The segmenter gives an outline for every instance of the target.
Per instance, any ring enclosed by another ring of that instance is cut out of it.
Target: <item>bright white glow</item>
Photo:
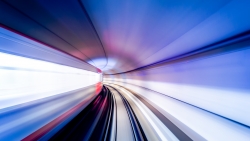
[[[100,81],[100,74],[84,70],[47,62],[13,55],[2,53],[0,53],[0,109],[11,106],[46,97],[58,94],[85,87],[91,85],[95,84]]]
[[[117,60],[113,59],[109,57],[108,59],[108,63],[104,69],[103,67],[103,71],[111,69],[113,69],[117,63]]]
[[[99,68],[104,71],[107,70],[111,69],[115,67],[117,61],[115,59],[109,58],[108,59],[108,63],[106,58],[98,58],[91,61],[89,61],[87,62]]]
[[[101,69],[105,67],[107,63],[107,59],[105,58],[96,58],[98,59],[94,59],[90,61],[88,61],[88,63],[93,65],[94,66],[99,67],[97,68]]]

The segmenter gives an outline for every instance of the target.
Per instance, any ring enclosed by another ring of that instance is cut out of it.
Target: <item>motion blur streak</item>
[[[46,127],[45,132],[38,136],[39,138],[52,131],[57,126],[62,126],[89,104],[101,90],[100,77],[102,74],[85,70],[57,64],[39,60],[28,58],[0,52],[0,120],[1,127],[0,130],[0,140],[20,140],[50,122],[56,118],[61,120],[52,122],[52,127]],[[25,39],[26,45],[34,41],[28,39]],[[1,41],[1,46],[3,49],[3,45],[8,45]],[[11,36],[19,36],[13,33],[12,32]],[[44,47],[40,47],[41,51]]]
[[[250,56],[247,54],[250,54],[250,41],[248,36],[239,42],[220,47],[219,49],[214,48],[208,51],[200,52],[190,57],[167,61],[126,73],[124,73],[113,75],[105,75],[104,82],[109,84],[110,83],[117,84],[133,91],[134,91],[158,107],[158,110],[162,111],[169,118],[176,122],[188,135],[192,136],[193,131],[208,140],[248,140],[250,137],[250,116],[248,107],[250,106],[249,99],[250,101],[250,84],[250,66]],[[214,130],[222,132],[214,132]]]
[[[62,0],[0,0],[0,140],[82,140],[112,140],[125,141],[129,140],[144,141],[156,141],[160,140],[177,141],[250,141],[250,7],[250,0]]]

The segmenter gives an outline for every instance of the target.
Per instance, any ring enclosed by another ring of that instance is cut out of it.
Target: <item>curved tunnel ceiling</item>
[[[105,0],[101,1],[95,0],[68,0],[64,1],[34,0],[28,0],[24,2],[13,0],[0,1],[0,10],[7,14],[0,16],[0,22],[4,25],[8,25],[8,27],[58,49],[93,65],[101,69],[107,74],[111,74],[120,73],[132,70],[178,56],[210,45],[250,30],[250,25],[249,12],[247,1],[233,1],[229,0],[209,1],[194,0],[190,1],[180,0],[176,1],[150,0],[141,0],[137,1],[131,0],[120,1],[112,0]]]
[[[91,21],[86,13],[86,11],[79,1],[66,1],[63,3],[60,1],[51,1],[37,0],[19,1],[11,0],[9,1],[2,1],[0,5],[2,10],[7,14],[1,16],[1,23],[36,40],[58,49],[80,59],[89,63],[95,66],[100,65],[100,69],[101,67],[106,65],[106,61],[104,64],[98,64],[98,62],[93,61],[98,58],[107,58],[101,42],[95,30]]]

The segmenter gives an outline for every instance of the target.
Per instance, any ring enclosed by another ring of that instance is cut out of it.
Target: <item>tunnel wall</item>
[[[248,39],[231,43],[200,52],[195,54],[173,60],[157,63],[147,67],[125,73],[113,75],[104,75],[104,83],[111,83],[119,85],[136,92],[137,93],[156,104],[161,111],[173,121],[178,120],[177,124],[181,124],[188,127],[186,130],[182,127],[193,139],[197,137],[196,133],[209,140],[218,139],[227,139],[227,134],[230,134],[230,138],[238,139],[241,137],[246,136],[250,125],[250,116],[248,108],[250,105],[250,55],[250,42]]]

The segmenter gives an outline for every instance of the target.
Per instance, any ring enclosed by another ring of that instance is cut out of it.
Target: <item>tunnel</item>
[[[0,141],[7,141],[48,141],[190,141],[250,141],[250,0],[123,0],[0,0]]]

